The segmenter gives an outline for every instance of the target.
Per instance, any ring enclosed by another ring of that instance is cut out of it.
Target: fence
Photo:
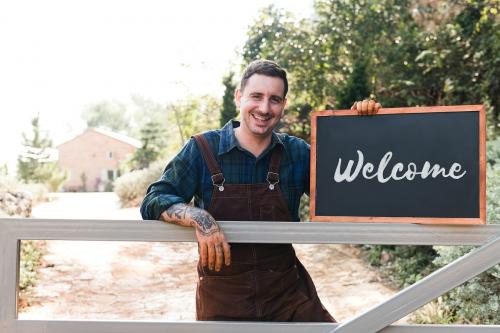
[[[148,222],[112,220],[52,220],[30,219],[0,219],[0,333],[60,333],[67,332],[80,333],[197,332],[237,332],[242,333],[257,332],[304,332],[367,333],[379,331],[385,333],[412,333],[435,332],[439,333],[480,332],[500,332],[500,325],[390,325],[430,301],[500,262],[500,225],[426,225],[382,223],[310,223],[264,222],[220,222],[229,242],[283,243],[327,243],[417,245],[475,245],[476,249],[400,292],[385,302],[346,322],[338,324],[324,323],[274,323],[252,322],[185,322],[133,321],[19,320],[17,314],[18,281],[19,275],[19,249],[21,240],[139,241],[151,242],[156,241],[195,241],[193,230],[155,221]]]

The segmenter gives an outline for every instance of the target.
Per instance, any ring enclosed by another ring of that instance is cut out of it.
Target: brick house
[[[64,183],[63,187],[64,191],[109,191],[114,180],[120,176],[119,164],[130,157],[141,145],[139,141],[121,134],[95,128],[89,128],[76,137],[57,146],[59,157],[58,166],[69,171],[69,179]]]

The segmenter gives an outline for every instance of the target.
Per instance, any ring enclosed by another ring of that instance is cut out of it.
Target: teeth
[[[253,114],[253,115],[256,119],[265,121],[271,119],[268,117],[264,117]]]

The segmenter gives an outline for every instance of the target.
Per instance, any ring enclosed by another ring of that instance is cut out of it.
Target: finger
[[[378,113],[381,108],[382,108],[381,104],[377,102],[374,107],[375,109],[375,113]]]
[[[223,248],[225,263],[226,266],[229,266],[231,262],[231,257],[230,246],[225,240],[222,244]]]
[[[215,269],[217,272],[221,270],[222,266],[223,258],[223,252],[222,245],[220,244],[216,244],[215,247]]]
[[[356,102],[356,108],[358,112],[358,114],[362,115],[362,102]]]
[[[208,249],[208,267],[211,271],[212,270],[214,269],[215,259],[215,250],[213,244],[209,244],[207,247]]]
[[[363,100],[362,103],[362,113],[363,115],[367,115],[368,113],[368,100]]]
[[[351,110],[356,110],[356,106],[357,102],[354,102],[352,106],[351,105]]]
[[[204,243],[199,243],[200,258],[201,260],[202,267],[206,267],[207,265],[207,245]]]
[[[376,102],[373,100],[369,100],[367,110],[368,108],[368,114],[371,115],[375,114],[375,107],[374,109]]]

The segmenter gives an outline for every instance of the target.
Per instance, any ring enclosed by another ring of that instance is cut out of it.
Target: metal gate
[[[435,332],[439,333],[476,332],[500,332],[500,325],[390,325],[425,304],[500,262],[500,225],[430,225],[379,223],[299,223],[277,222],[220,222],[228,242],[280,243],[302,243],[315,244],[326,243],[412,245],[473,245],[479,247],[402,291],[383,303],[346,322],[338,324],[322,323],[213,322],[118,321],[38,320],[19,320],[17,314],[19,267],[19,249],[21,240],[74,240],[97,241],[138,241],[145,242],[162,241],[195,242],[193,230],[156,221],[81,220],[0,219],[0,333],[114,333],[215,332],[220,333],[233,332],[244,333],[257,332],[304,332],[367,333],[380,331],[386,333],[412,333]]]

